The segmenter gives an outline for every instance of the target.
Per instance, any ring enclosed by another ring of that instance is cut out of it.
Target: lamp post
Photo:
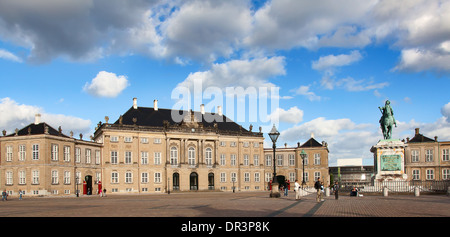
[[[270,195],[270,197],[275,198],[276,198],[280,197],[279,188],[279,186],[276,175],[276,161],[275,154],[276,146],[276,142],[280,134],[277,130],[274,123],[272,130],[268,133],[268,134],[273,143],[273,161],[274,171],[273,176],[272,187]]]
[[[303,174],[302,177],[302,188],[303,190],[303,185],[305,185],[306,184],[305,179],[305,163],[304,159],[305,159],[307,155],[305,151],[304,152],[303,148],[300,154],[300,155],[302,159],[303,168],[302,169]]]

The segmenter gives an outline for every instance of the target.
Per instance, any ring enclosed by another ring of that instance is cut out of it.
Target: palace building
[[[39,120],[39,115],[35,122],[11,134],[0,137],[0,188],[16,196],[20,189],[28,195],[75,195],[78,191],[80,195],[98,194],[99,190],[106,189],[108,194],[139,194],[172,192],[213,190],[218,191],[263,191],[268,189],[273,176],[273,149],[264,149],[264,137],[262,131],[253,131],[252,125],[248,130],[223,115],[219,106],[216,113],[206,113],[202,104],[200,111],[183,111],[159,108],[155,99],[153,108],[137,106],[137,99],[134,98],[132,107],[111,124],[106,116],[105,121],[98,124],[90,142],[63,134],[61,127],[57,130]],[[277,180],[294,182],[296,178],[301,181],[304,173],[307,185],[312,186],[315,179],[319,177],[326,182],[328,178],[328,149],[325,142],[319,143],[312,137],[308,141],[293,148],[277,148],[276,153]],[[302,150],[307,154],[305,161],[305,172],[303,172],[303,161],[300,155]]]

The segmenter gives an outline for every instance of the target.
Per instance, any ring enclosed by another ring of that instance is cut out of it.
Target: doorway
[[[198,174],[196,172],[192,172],[190,175],[190,190],[198,190]]]
[[[92,195],[92,176],[88,175],[86,176],[85,177],[86,187],[85,192],[84,194],[88,195]]]
[[[173,188],[174,192],[175,190],[179,190],[179,173],[173,173]]]
[[[214,173],[209,173],[208,176],[208,190],[214,190]]]

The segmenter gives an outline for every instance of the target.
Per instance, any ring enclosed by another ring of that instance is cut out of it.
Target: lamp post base
[[[279,198],[281,196],[279,192],[279,184],[277,183],[272,183],[272,187],[270,195],[271,198]]]

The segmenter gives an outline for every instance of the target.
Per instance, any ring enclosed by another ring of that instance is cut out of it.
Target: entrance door
[[[214,173],[209,173],[208,176],[208,189],[210,190],[214,190]]]
[[[173,190],[179,190],[179,173],[173,173]]]
[[[88,195],[92,195],[92,176],[88,175],[86,177],[85,175],[86,187],[86,194]]]
[[[190,175],[190,190],[198,190],[198,174],[194,172],[193,171]]]

